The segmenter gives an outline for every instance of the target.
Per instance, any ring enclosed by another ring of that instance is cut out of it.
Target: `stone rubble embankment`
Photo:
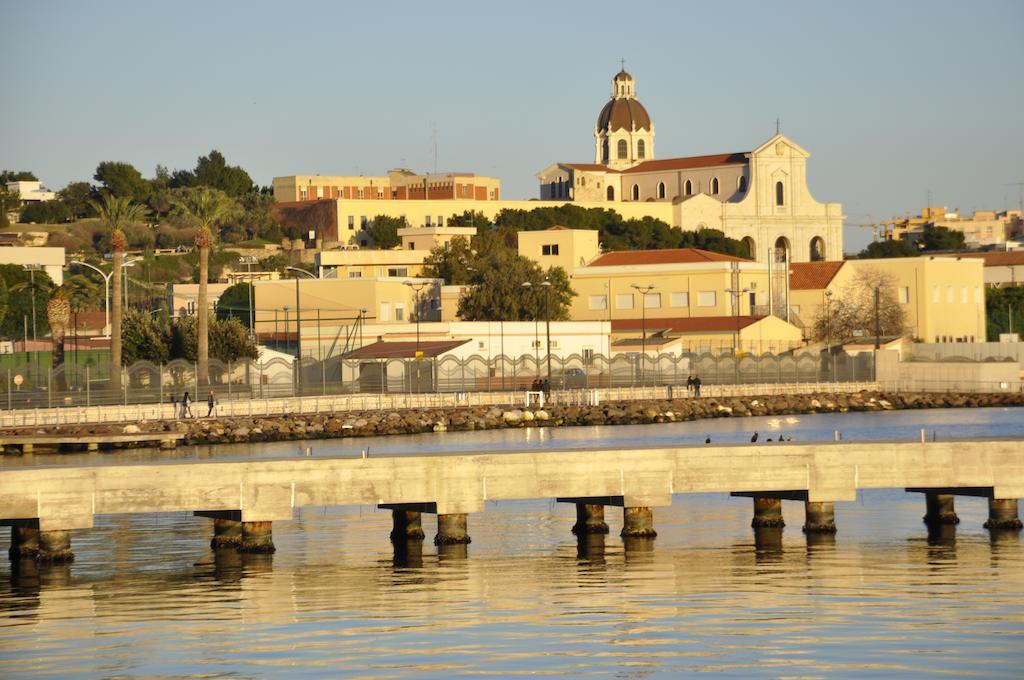
[[[859,392],[848,394],[773,395],[769,396],[686,398],[610,402],[592,406],[550,404],[542,408],[529,409],[492,406],[471,406],[358,411],[280,416],[214,418],[185,421],[146,421],[124,425],[101,424],[9,429],[0,434],[60,434],[91,435],[135,433],[175,432],[184,435],[183,444],[209,444],[266,442],[513,428],[668,423],[713,418],[922,409],[1024,406],[1024,394]]]

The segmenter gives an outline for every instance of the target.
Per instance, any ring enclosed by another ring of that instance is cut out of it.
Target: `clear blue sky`
[[[438,168],[500,176],[506,197],[535,197],[535,172],[554,161],[592,161],[592,129],[622,56],[637,81],[638,94],[657,126],[656,153],[662,157],[751,150],[773,133],[777,116],[784,132],[811,152],[808,181],[818,200],[841,202],[851,224],[921,210],[930,189],[933,203],[965,210],[1016,207],[1019,189],[1007,183],[1024,181],[1024,40],[1023,2],[652,2],[380,3],[302,2],[33,2],[0,4],[0,87],[0,167],[32,170],[52,188],[90,177],[101,160],[128,161],[150,177],[158,163],[174,169],[193,167],[196,158],[215,147],[265,185],[277,174],[377,174],[401,163],[421,171],[433,169],[432,129],[437,128]],[[861,247],[870,234],[847,230],[847,251]]]

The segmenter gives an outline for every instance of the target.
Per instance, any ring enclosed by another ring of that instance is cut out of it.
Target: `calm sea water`
[[[95,529],[73,532],[74,565],[18,569],[0,562],[0,677],[130,676],[219,677],[435,677],[537,674],[606,677],[672,677],[699,672],[741,676],[905,676],[931,674],[1019,677],[1024,658],[1024,547],[1017,533],[992,534],[981,527],[986,517],[985,499],[956,498],[960,526],[930,537],[922,523],[923,497],[896,490],[864,492],[856,502],[837,504],[838,536],[809,540],[802,534],[803,504],[784,502],[785,530],[757,534],[749,528],[751,501],[717,494],[676,496],[672,507],[655,509],[656,541],[624,542],[618,535],[622,511],[607,509],[612,535],[579,543],[570,532],[574,507],[545,501],[488,503],[486,512],[469,516],[472,545],[442,549],[432,546],[433,518],[423,516],[427,541],[396,551],[388,540],[390,514],[371,507],[307,508],[273,527],[278,553],[269,557],[210,551],[211,521],[182,514],[97,517]],[[644,443],[747,440],[753,428],[770,437],[780,430],[798,440],[831,439],[836,428],[848,439],[917,439],[921,427],[938,438],[1024,435],[1024,410],[986,409],[716,420],[671,425],[468,433],[313,443],[318,454],[357,452],[368,444],[376,454],[463,449],[588,445],[619,440]],[[179,450],[180,457],[293,455],[296,444]],[[110,458],[76,454],[5,459],[3,465],[85,462]]]

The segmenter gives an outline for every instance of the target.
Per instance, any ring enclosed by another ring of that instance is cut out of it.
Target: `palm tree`
[[[204,187],[200,187],[180,193],[175,210],[187,220],[199,228],[196,236],[195,243],[199,253],[199,287],[197,305],[197,379],[202,385],[209,382],[208,330],[209,324],[208,279],[209,275],[209,251],[214,242],[213,228],[229,216],[234,209],[234,204],[223,192]]]
[[[52,351],[52,368],[56,371],[62,367],[64,362],[66,332],[70,318],[70,301],[63,287],[58,287],[52,294],[47,304],[47,316],[51,331]],[[61,392],[66,390],[66,382],[65,373],[62,369],[57,375],[57,390]]]
[[[112,365],[111,378],[115,388],[120,386],[120,374],[122,358],[122,346],[121,329],[123,312],[121,302],[122,278],[122,265],[127,243],[124,228],[141,220],[146,216],[145,206],[134,203],[127,197],[118,197],[108,193],[103,195],[102,201],[89,201],[100,219],[112,232],[111,237],[113,270],[111,292],[111,359]]]

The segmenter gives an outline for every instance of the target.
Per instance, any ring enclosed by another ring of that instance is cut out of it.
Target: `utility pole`
[[[631,284],[631,287],[639,292],[641,296],[642,327],[640,369],[640,378],[641,386],[644,386],[644,365],[646,358],[646,320],[645,316],[646,308],[646,295],[656,288],[654,283],[643,286],[636,284]]]

